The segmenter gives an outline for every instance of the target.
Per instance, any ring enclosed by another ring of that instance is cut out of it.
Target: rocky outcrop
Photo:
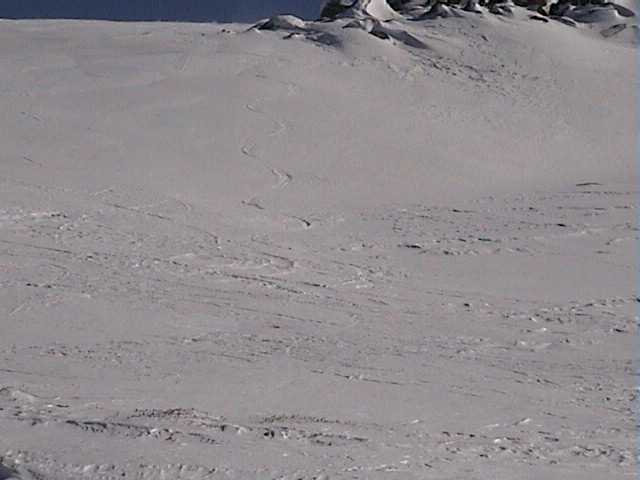
[[[629,22],[636,14],[629,6],[604,0],[327,0],[322,10],[322,20],[353,19],[345,26],[349,28],[360,28],[379,38],[396,40],[413,47],[424,48],[420,40],[408,33],[410,29],[396,28],[390,29],[387,22],[395,20],[426,20],[456,16],[463,16],[467,12],[479,14],[489,14],[510,17],[514,17],[516,8],[523,8],[532,12],[525,17],[543,23],[556,21],[571,27],[585,25],[591,28],[597,28],[606,39],[626,30],[631,32],[629,36],[638,36],[638,26]],[[282,18],[262,26],[263,30],[281,23],[283,29],[298,29],[303,28],[300,24]],[[624,3],[630,0],[617,0]]]

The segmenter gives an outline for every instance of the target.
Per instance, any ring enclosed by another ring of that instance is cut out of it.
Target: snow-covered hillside
[[[278,16],[247,24],[122,23],[69,21],[0,21],[0,444],[0,480],[151,479],[623,479],[635,474],[634,335],[637,328],[635,278],[636,215],[637,45],[636,8],[630,3],[518,5],[507,2],[443,2],[359,0],[351,5],[326,5],[321,19]]]

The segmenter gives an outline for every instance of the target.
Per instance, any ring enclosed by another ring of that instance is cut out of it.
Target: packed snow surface
[[[624,479],[635,473],[634,369],[633,352],[636,317],[635,267],[637,178],[635,169],[637,24],[633,2],[532,4],[506,1],[445,2],[362,0],[327,4],[317,22],[284,14],[251,25],[130,23],[0,20],[0,479],[499,479]]]

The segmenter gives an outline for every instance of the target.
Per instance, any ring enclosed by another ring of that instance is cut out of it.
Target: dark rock
[[[321,18],[329,19],[333,19],[355,5],[358,0],[328,0],[325,4],[320,14]]]
[[[600,33],[603,37],[608,38],[613,36],[617,34],[626,29],[627,25],[625,24],[617,24],[601,31]]]
[[[603,3],[603,6],[607,6],[609,5],[616,9],[619,15],[620,15],[627,18],[633,17],[635,16],[635,12],[623,6],[613,3]]]
[[[478,3],[478,0],[466,0],[463,4],[462,9],[465,11],[477,13],[481,13],[482,12]]]

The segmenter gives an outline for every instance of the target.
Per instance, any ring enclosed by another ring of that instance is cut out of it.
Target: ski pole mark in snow
[[[285,171],[280,170],[274,167],[271,171],[275,175],[277,179],[277,183],[272,188],[280,190],[286,187],[292,182],[293,178],[291,174]]]
[[[258,158],[257,149],[256,145],[252,144],[246,144],[241,147],[241,150],[244,155],[251,158]]]
[[[277,120],[274,119],[273,121],[276,127],[273,131],[268,134],[271,138],[272,137],[278,136],[287,131],[287,126],[284,122]]]
[[[281,135],[287,131],[287,127],[286,123],[266,114],[263,107],[258,106],[259,101],[245,104],[245,108],[250,112],[259,115],[269,117],[275,126],[274,130],[266,133],[267,138],[272,138]],[[276,178],[276,184],[272,186],[272,190],[282,190],[288,186],[293,180],[293,176],[289,172],[270,166],[267,162],[266,166]],[[246,156],[251,158],[258,159],[263,157],[255,142],[244,144],[241,148],[241,152]],[[248,201],[241,202],[245,205],[252,206],[264,211],[264,207],[260,203],[259,198],[263,195],[257,195]],[[289,83],[286,83],[288,90],[290,94]]]

